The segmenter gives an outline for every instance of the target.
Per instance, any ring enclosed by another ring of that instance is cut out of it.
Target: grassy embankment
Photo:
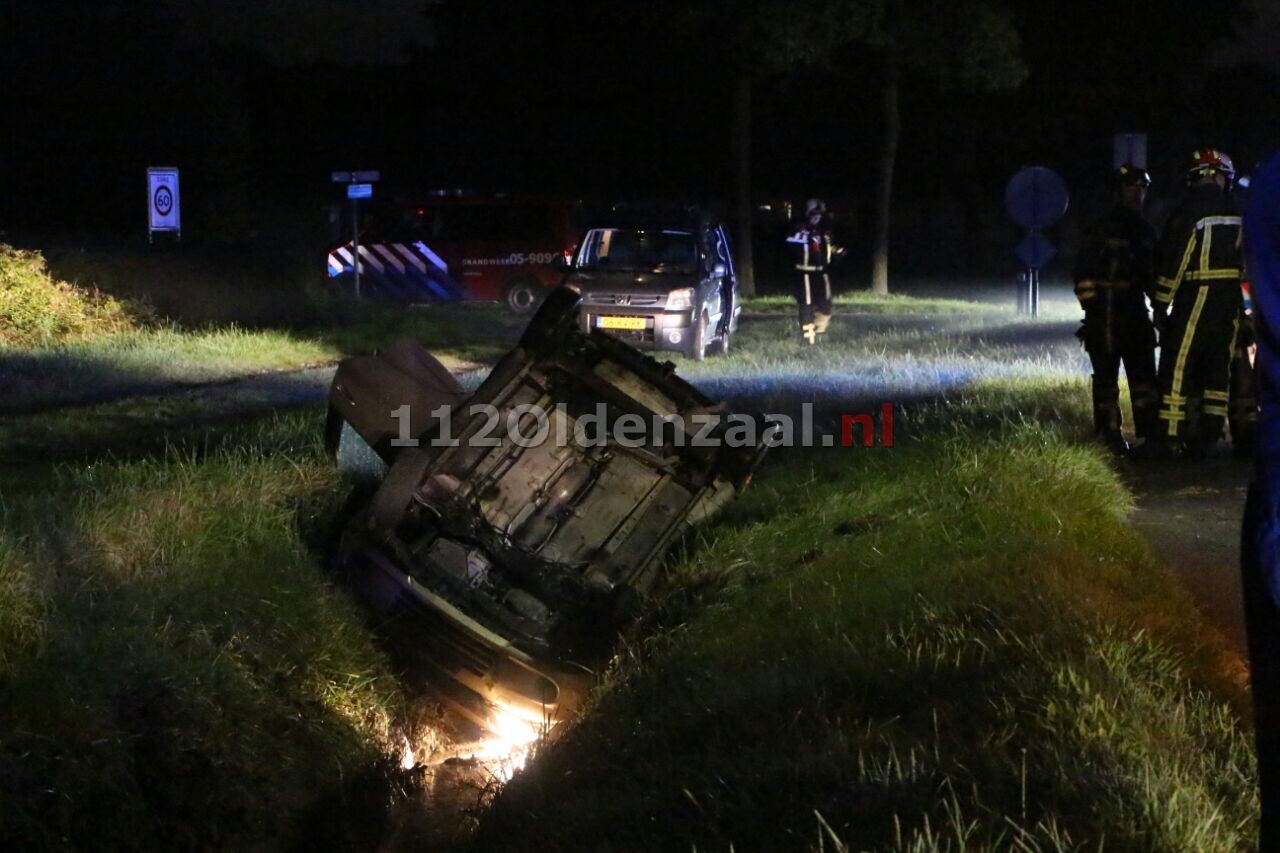
[[[980,388],[963,408],[945,411],[955,431],[885,449],[775,454],[749,494],[733,505],[677,568],[677,587],[655,614],[651,637],[629,648],[582,725],[504,789],[483,825],[478,848],[636,850],[993,849],[1237,850],[1248,846],[1256,829],[1250,745],[1232,710],[1242,698],[1237,664],[1205,630],[1186,595],[1151,561],[1139,536],[1123,523],[1129,498],[1098,454],[1069,440],[1083,427],[1079,389]],[[981,413],[1003,403],[1001,424],[974,430]],[[1036,421],[1049,414],[1068,415],[1066,427]]]
[[[307,541],[316,517],[338,496],[331,471],[319,452],[315,414],[306,412],[244,429],[234,447],[198,460],[191,455],[45,471],[27,470],[0,486],[0,694],[0,835],[23,846],[53,849],[126,849],[235,848],[264,843],[286,844],[330,832],[336,844],[363,819],[376,821],[388,790],[389,729],[396,706],[396,685],[351,600],[329,583]]]
[[[987,376],[901,413],[894,450],[777,450],[746,494],[674,560],[676,582],[611,673],[584,723],[502,793],[478,840],[486,849],[829,849],[1066,848],[1081,843],[1131,849],[1240,849],[1252,838],[1255,808],[1248,742],[1231,709],[1241,699],[1236,674],[1173,580],[1155,567],[1123,516],[1129,499],[1097,452],[1084,447],[1086,390],[1082,379],[1038,375],[1034,365],[1023,376]],[[325,833],[336,843],[370,843],[400,780],[389,761],[402,700],[390,667],[354,607],[318,566],[314,535],[340,496],[319,446],[320,412],[309,409],[221,434],[212,452],[23,472],[0,485],[0,713],[0,833],[43,847],[291,846]]]
[[[858,849],[1069,848],[1068,841],[1135,849],[1240,849],[1253,833],[1252,766],[1246,737],[1231,709],[1240,688],[1184,593],[1156,567],[1122,517],[1128,498],[1100,456],[1070,441],[1082,415],[1077,387],[1027,384],[974,389],[944,411],[917,410],[893,450],[775,451],[750,491],[676,561],[677,584],[652,613],[645,637],[627,650],[582,726],[509,786],[482,829],[481,849],[745,849],[835,849],[834,836]],[[128,843],[141,848],[196,843],[288,845],[314,831],[376,834],[381,807],[396,796],[389,731],[401,701],[390,668],[346,596],[328,583],[307,541],[308,526],[338,499],[317,443],[318,412],[300,412],[230,438],[208,457],[100,463],[7,491],[0,514],[0,682],[5,696],[0,827],[46,846]],[[943,417],[970,425],[925,439],[916,430]],[[997,407],[1000,424],[969,431]],[[1066,428],[1035,422],[1067,415]]]
[[[163,263],[143,264],[100,258],[97,267],[72,266],[89,286],[104,283],[130,298],[119,300],[91,287],[68,284],[52,276],[40,254],[0,247],[0,369],[6,393],[0,411],[67,404],[83,397],[100,400],[228,379],[258,372],[332,362],[347,354],[368,352],[404,335],[432,342],[437,355],[448,367],[496,359],[522,324],[492,304],[453,304],[410,309],[369,303],[352,304],[300,287],[271,289],[269,299],[276,308],[266,320],[255,293],[269,287],[264,281],[248,280],[232,285],[207,278],[177,277]],[[189,301],[202,299],[196,288],[211,290],[227,303],[215,312],[212,306],[182,309]],[[168,306],[168,313],[156,313],[155,301]],[[182,300],[172,295],[186,290],[191,294]]]

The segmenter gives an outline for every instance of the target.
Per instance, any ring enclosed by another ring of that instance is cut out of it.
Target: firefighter
[[[1146,296],[1154,284],[1156,232],[1141,213],[1150,179],[1145,170],[1126,163],[1112,173],[1113,203],[1109,211],[1087,230],[1074,272],[1075,292],[1085,313],[1079,335],[1089,355],[1092,367],[1092,393],[1095,435],[1119,455],[1129,450],[1121,431],[1122,422],[1118,379],[1122,362],[1128,382],[1136,437],[1133,453],[1142,456],[1155,433],[1158,409],[1155,357],[1155,334],[1147,308]]]
[[[834,243],[825,203],[821,199],[813,198],[806,202],[804,219],[796,223],[787,241],[794,246],[796,258],[795,268],[798,273],[796,297],[799,308],[799,321],[803,338],[810,344],[816,343],[817,336],[826,332],[832,313],[832,292],[828,269],[833,260],[845,250]]]
[[[1236,173],[1229,157],[1218,149],[1204,148],[1193,152],[1187,175],[1189,193],[1170,218],[1157,249],[1157,278],[1152,300],[1155,324],[1159,333],[1161,352],[1159,375],[1161,398],[1158,435],[1164,455],[1181,455],[1194,459],[1203,458],[1222,436],[1229,395],[1229,372],[1242,307],[1241,284],[1241,221],[1236,200],[1229,194]]]

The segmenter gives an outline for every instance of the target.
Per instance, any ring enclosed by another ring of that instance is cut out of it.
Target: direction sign
[[[1056,249],[1051,241],[1040,232],[1031,232],[1018,245],[1015,249],[1015,253],[1024,265],[1032,269],[1039,269],[1048,265],[1056,255]]]
[[[1006,187],[1004,199],[1007,211],[1016,223],[1026,228],[1043,228],[1053,225],[1065,214],[1069,201],[1067,188],[1059,175],[1046,167],[1032,166],[1023,169],[1013,176]]]
[[[1124,133],[1113,136],[1113,150],[1112,167],[1116,168],[1127,164],[1143,169],[1147,169],[1147,135],[1143,133]]]
[[[376,170],[365,170],[363,171],[335,171],[331,172],[331,181],[335,183],[370,183],[380,181],[380,172]]]
[[[347,198],[354,199],[368,198],[372,197],[372,184],[366,183],[354,183],[347,186]]]

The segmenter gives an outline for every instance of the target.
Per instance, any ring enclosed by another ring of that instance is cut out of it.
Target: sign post
[[[1127,164],[1143,169],[1147,169],[1147,135],[1143,133],[1123,133],[1113,136],[1113,148],[1112,167],[1117,168]]]
[[[375,170],[365,170],[363,171],[346,172],[336,171],[331,173],[331,182],[347,184],[347,197],[352,201],[352,220],[353,228],[352,251],[352,261],[354,277],[354,292],[356,299],[360,299],[359,210],[359,199],[372,197],[372,184],[380,179],[380,172]]]
[[[1069,198],[1064,182],[1055,172],[1041,165],[1023,168],[1012,177],[1005,190],[1005,206],[1014,222],[1028,229],[1028,233],[1015,249],[1015,253],[1027,268],[1025,283],[1020,283],[1017,300],[1019,313],[1028,313],[1033,317],[1038,316],[1039,302],[1039,270],[1051,261],[1056,251],[1051,241],[1040,231],[1058,222],[1067,210]]]
[[[172,167],[152,167],[147,170],[148,221],[149,225],[148,242],[153,244],[155,232],[174,232],[180,241],[181,234],[180,198],[179,187],[179,169]]]

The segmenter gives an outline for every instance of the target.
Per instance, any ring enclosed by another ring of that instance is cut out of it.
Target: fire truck
[[[431,191],[417,198],[394,194],[362,205],[359,212],[360,297],[411,303],[460,300],[496,300],[518,315],[532,312],[548,291],[559,284],[576,243],[575,203],[565,200],[449,191]],[[328,252],[327,271],[335,286],[351,288],[354,258],[350,210],[335,208],[330,217],[335,239],[348,238]]]

